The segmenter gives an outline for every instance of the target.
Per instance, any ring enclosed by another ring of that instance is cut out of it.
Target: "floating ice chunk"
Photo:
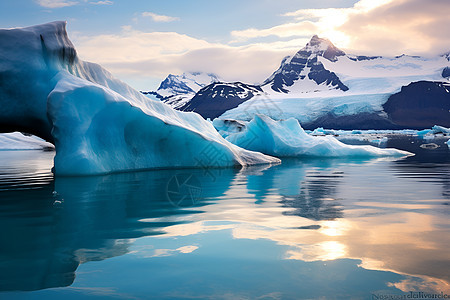
[[[333,130],[328,130],[321,127],[317,128],[313,131],[312,131],[311,135],[316,136],[333,135],[334,135],[337,133]]]
[[[450,148],[450,138],[446,143],[449,148]]]
[[[379,147],[381,147],[387,143],[388,139],[387,137],[381,137],[383,138],[374,139],[370,141],[371,143],[375,144]]]
[[[254,119],[247,124],[246,128],[242,132],[230,134],[226,139],[231,142],[239,146],[250,150],[262,152],[271,155],[279,157],[293,157],[304,156],[327,157],[370,156],[376,157],[381,156],[400,156],[411,155],[411,153],[395,149],[381,149],[371,146],[365,145],[363,146],[347,145],[330,136],[311,136],[305,132],[296,119],[291,118],[287,120],[275,121],[268,117],[263,115],[256,115]]]
[[[438,135],[443,135],[445,136],[450,134],[450,128],[448,128],[441,126],[435,125],[431,128],[433,129],[425,129],[417,132],[417,135],[423,139],[427,140],[431,140],[435,139]]]
[[[213,125],[216,129],[224,138],[228,136],[230,133],[234,133],[241,132],[244,128],[245,130],[246,124],[248,122],[234,120],[230,120],[224,119],[226,120],[215,118],[212,123]]]
[[[417,134],[419,136],[425,136],[425,135],[430,133],[431,132],[433,131],[430,129],[423,129],[425,130],[418,131]]]
[[[435,134],[442,133],[446,134],[450,134],[450,128],[447,128],[442,126],[434,125],[432,128],[432,132]]]

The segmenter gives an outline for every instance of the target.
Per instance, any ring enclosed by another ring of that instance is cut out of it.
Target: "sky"
[[[450,0],[262,0],[167,0],[163,1],[143,0],[1,0],[0,5],[0,28],[24,27],[59,20],[67,21],[67,31],[81,59],[101,64],[119,78],[139,90],[154,90],[167,75],[198,71],[215,73],[225,81],[241,81],[254,84],[263,82],[279,65],[283,57],[293,54],[304,46],[314,34],[327,38],[339,48],[351,54],[396,56],[402,54],[430,56],[450,52]]]

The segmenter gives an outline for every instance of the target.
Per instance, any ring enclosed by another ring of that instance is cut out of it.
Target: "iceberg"
[[[255,152],[243,149],[225,140],[210,123],[197,114],[177,111],[162,102],[150,99],[114,77],[99,65],[83,61],[78,58],[75,48],[69,39],[66,30],[66,22],[54,22],[25,28],[4,29],[0,30],[0,78],[0,131],[7,132],[15,130],[34,134],[54,144],[56,152],[54,163],[54,171],[56,175],[88,175],[140,169],[178,167],[211,167],[244,166],[253,164],[278,163],[279,159]]]
[[[443,134],[450,134],[450,128],[442,127],[444,126],[434,125],[431,130],[434,134],[442,133]]]
[[[50,143],[47,142],[35,136],[31,136],[25,135],[19,132],[8,133],[0,134],[0,151],[15,150],[53,150],[54,146]]]
[[[373,146],[365,145],[348,145],[341,142],[332,136],[312,136],[305,132],[298,121],[293,118],[285,120],[276,121],[265,115],[256,115],[241,132],[230,133],[225,139],[239,146],[250,150],[257,151],[270,155],[280,157],[300,157],[304,156],[319,157],[374,157],[397,156],[408,156],[413,154],[405,151],[394,149],[381,149]]]

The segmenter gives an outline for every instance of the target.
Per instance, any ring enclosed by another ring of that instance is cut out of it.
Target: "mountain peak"
[[[160,94],[164,97],[172,95],[179,95],[186,94],[195,93],[201,88],[211,83],[220,81],[217,75],[212,73],[194,72],[185,72],[181,75],[177,75],[169,74],[166,79],[162,81],[157,91]]]
[[[345,52],[336,47],[332,42],[325,38],[321,38],[317,35],[314,35],[304,48],[303,48],[298,52],[307,52],[311,54],[315,54],[319,56],[322,56],[327,59],[331,61],[336,61],[338,56],[342,56],[345,55]]]
[[[269,78],[264,81],[262,85],[270,84],[272,90],[278,92],[289,93],[291,87],[297,82],[303,86],[302,82],[307,79],[313,81],[318,85],[313,88],[315,89],[318,87],[328,89],[338,89],[344,91],[348,90],[348,87],[344,85],[336,74],[327,70],[317,57],[321,56],[333,62],[337,61],[337,56],[345,56],[344,52],[336,47],[328,40],[314,35],[308,43],[292,57],[285,57],[282,62],[278,70],[273,73]],[[305,92],[309,88],[305,88]]]

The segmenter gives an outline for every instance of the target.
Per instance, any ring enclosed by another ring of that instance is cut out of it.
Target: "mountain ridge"
[[[194,111],[206,118],[226,117],[238,120],[249,119],[253,115],[264,111],[274,119],[294,117],[307,126],[326,124],[346,128],[356,125],[366,128],[392,129],[399,127],[388,119],[383,107],[391,95],[401,92],[402,87],[418,81],[436,82],[450,80],[450,53],[430,58],[402,54],[394,57],[370,56],[347,54],[328,40],[314,35],[308,43],[293,55],[284,57],[279,68],[268,77],[262,84],[253,85],[240,82],[213,84],[207,85],[194,94],[172,95],[162,100],[176,109]],[[273,110],[266,110],[264,101],[274,106]]]

